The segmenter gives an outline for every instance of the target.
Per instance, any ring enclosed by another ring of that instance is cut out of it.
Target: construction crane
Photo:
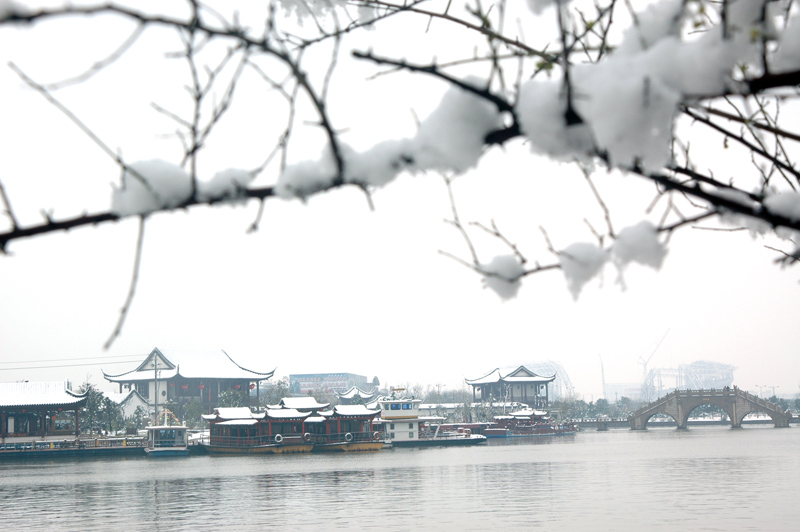
[[[604,368],[603,364],[602,357],[601,355],[598,355],[600,359],[601,373],[602,386],[603,396],[604,399],[608,400],[608,398],[606,395],[606,385],[604,373]]]
[[[639,363],[643,365],[643,376],[642,380],[643,385],[647,377],[647,365],[653,357],[659,348],[665,338],[670,331],[669,328],[662,337],[646,361],[640,355],[638,364]]]

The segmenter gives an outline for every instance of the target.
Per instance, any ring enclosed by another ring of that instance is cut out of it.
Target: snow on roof
[[[268,409],[266,413],[267,417],[275,419],[284,419],[305,418],[311,415],[311,412],[302,412],[292,408],[281,408],[279,409]]]
[[[331,403],[318,403],[315,398],[308,396],[310,397],[296,397],[284,398],[280,401],[280,405],[286,408],[302,410],[320,410],[328,407]]]
[[[338,414],[344,416],[373,416],[378,414],[380,412],[377,410],[369,410],[366,406],[362,405],[338,405],[334,407],[334,411]]]
[[[245,425],[253,425],[258,423],[258,419],[235,419],[231,420],[224,421],[216,423],[219,425],[236,425],[240,426]]]
[[[159,370],[159,379],[171,379],[179,375],[184,378],[191,379],[229,379],[262,380],[270,377],[274,374],[274,370],[267,372],[259,372],[244,368],[236,363],[224,350],[210,351],[189,351],[154,348],[139,366],[127,372],[114,375],[103,372],[104,377],[111,382],[153,381],[155,369]]]
[[[129,390],[131,391],[120,393],[109,393],[104,395],[113,402],[117,404],[121,404],[125,402],[131,398],[138,396],[142,402],[148,402],[134,389]]]
[[[499,368],[495,369],[485,376],[474,379],[465,379],[466,383],[471,385],[474,384],[483,384],[494,383],[498,382],[501,378]]]
[[[80,393],[72,391],[68,381],[32,382],[0,383],[0,407],[23,406],[66,405],[76,405],[85,401],[87,397],[87,393]]]
[[[370,399],[375,396],[376,391],[367,392],[355,386],[353,386],[346,391],[342,393],[335,393],[340,398],[351,399],[357,395],[364,399]]]
[[[227,420],[258,419],[263,419],[264,415],[251,412],[250,407],[219,407],[214,409],[213,413],[209,415],[203,415],[202,418],[208,421]]]
[[[549,377],[541,376],[523,366],[520,366],[514,370],[505,374],[501,373],[498,367],[485,376],[474,379],[465,379],[465,382],[469,385],[489,384],[502,382],[511,383],[536,382],[543,383],[552,381],[557,377],[554,375]]]

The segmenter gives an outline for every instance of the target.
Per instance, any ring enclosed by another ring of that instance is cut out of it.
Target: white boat
[[[470,430],[462,430],[452,431],[440,429],[443,418],[431,416],[419,416],[419,407],[421,400],[408,397],[395,393],[403,389],[394,389],[391,395],[377,400],[380,407],[380,419],[374,422],[382,424],[385,437],[385,442],[393,447],[412,446],[416,447],[429,446],[454,446],[482,444],[487,442],[487,438],[482,435],[472,434]]]
[[[174,425],[159,425],[146,427],[147,435],[147,444],[145,451],[149,457],[182,456],[187,456],[189,452],[188,447],[188,436],[187,427]]]

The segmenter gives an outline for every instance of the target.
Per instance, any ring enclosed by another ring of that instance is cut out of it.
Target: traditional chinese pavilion
[[[541,376],[523,366],[504,374],[500,369],[496,369],[484,376],[474,379],[465,379],[465,383],[473,387],[473,401],[515,401],[524,403],[534,408],[546,408],[549,403],[549,393],[548,384],[555,380],[556,375],[548,376]]]
[[[374,387],[372,391],[366,391],[356,386],[354,386],[342,393],[335,393],[341,405],[362,404],[368,404],[377,400],[378,394],[378,388]]]
[[[257,371],[242,367],[224,351],[185,351],[154,348],[137,367],[124,373],[113,375],[102,372],[106,380],[119,384],[120,391],[134,389],[149,402],[150,408],[172,401],[182,403],[195,400],[200,401],[206,411],[210,413],[218,404],[219,395],[228,390],[246,391],[255,390],[255,403],[259,397],[259,382],[272,377],[274,371]]]
[[[80,393],[72,390],[69,381],[41,382],[26,382],[0,383],[0,437],[30,436],[41,437],[56,435],[78,435],[79,425],[79,411],[88,400],[88,393]]]

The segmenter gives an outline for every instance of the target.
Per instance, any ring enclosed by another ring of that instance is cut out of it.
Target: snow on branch
[[[38,21],[89,15],[112,15],[136,23],[137,29],[124,45],[96,65],[92,75],[142,43],[139,35],[152,26],[174,30],[181,36],[192,109],[187,115],[154,104],[155,110],[177,123],[183,156],[172,162],[154,157],[129,164],[94,136],[95,143],[119,165],[121,178],[106,212],[54,220],[48,215],[39,225],[21,226],[6,188],[0,183],[9,228],[0,231],[0,250],[14,239],[203,204],[273,198],[300,199],[347,185],[367,190],[388,185],[404,173],[436,172],[451,178],[477,169],[486,151],[511,142],[525,143],[531,151],[561,161],[617,170],[652,182],[660,195],[670,196],[669,220],[639,222],[614,234],[610,213],[604,208],[609,241],[570,244],[556,251],[557,264],[529,266],[518,246],[492,228],[510,252],[482,262],[458,217],[453,221],[470,247],[470,260],[461,261],[480,275],[483,283],[505,298],[517,295],[522,277],[560,268],[574,297],[611,262],[620,278],[632,262],[659,269],[666,255],[663,237],[694,221],[711,217],[747,227],[754,234],[774,233],[795,243],[800,230],[800,175],[794,160],[798,135],[793,122],[779,114],[779,107],[797,103],[800,80],[800,11],[796,5],[764,0],[730,0],[719,3],[659,0],[640,12],[625,12],[631,2],[564,0],[528,0],[521,9],[504,2],[484,11],[479,2],[462,9],[451,2],[324,1],[275,0],[264,20],[239,21],[237,13],[226,20],[210,3],[187,2],[189,15],[151,14],[117,4],[73,5],[44,9],[29,8],[14,0],[0,0],[0,30],[38,31]],[[341,115],[331,113],[330,85],[337,83],[339,61],[353,59],[379,68],[388,66],[393,75],[427,75],[448,85],[448,91],[411,137],[375,139],[373,146],[358,150],[344,141]],[[254,72],[285,99],[287,123],[261,167],[246,170],[233,163],[210,169],[199,158],[234,102],[245,72]],[[458,58],[441,62],[435,49],[423,60],[388,57],[368,50],[344,54],[345,38],[367,27],[375,29],[400,21],[426,21],[423,31],[437,31],[431,20],[470,34],[464,41],[444,39],[440,47]],[[759,182],[754,185],[715,177],[714,168],[699,168],[678,130],[685,125],[718,136],[725,149],[732,143],[751,156]],[[289,164],[290,139],[297,123],[312,123],[324,133],[314,155]],[[204,63],[204,50],[212,41],[226,44],[227,54],[211,66]],[[555,30],[551,42],[535,47],[525,33],[538,34],[545,26]],[[693,214],[676,218],[672,197],[686,199]],[[27,81],[67,115],[72,112],[50,95],[49,86]],[[326,46],[323,63],[313,64],[306,59],[317,46]],[[273,185],[253,185],[269,169]],[[86,135],[96,135],[73,114],[72,119]],[[520,22],[514,30],[504,18],[513,16]],[[619,19],[630,19],[627,27],[618,29]],[[213,103],[207,101],[219,91],[223,96]]]

